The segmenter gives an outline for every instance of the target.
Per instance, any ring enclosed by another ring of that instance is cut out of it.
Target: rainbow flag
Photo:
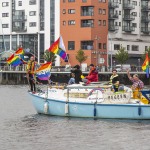
[[[65,48],[62,37],[61,36],[56,40],[58,41],[56,41],[50,46],[49,51],[54,53],[55,54],[59,55],[63,60],[65,60],[67,56],[66,51],[65,53]]]
[[[52,63],[51,62],[47,62],[47,63],[41,65],[40,68],[35,71],[36,72],[36,76],[41,80],[49,80],[50,75],[50,71]]]
[[[23,63],[20,59],[19,57],[23,58],[24,50],[21,48],[20,48],[6,60],[7,63],[13,66],[17,66]]]
[[[146,53],[145,61],[144,62],[142,66],[142,70],[146,72],[147,78],[149,78],[149,60],[148,53]]]

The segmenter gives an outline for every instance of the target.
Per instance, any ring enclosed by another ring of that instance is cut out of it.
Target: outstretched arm
[[[133,79],[132,78],[130,74],[129,70],[127,70],[127,75],[129,79]]]

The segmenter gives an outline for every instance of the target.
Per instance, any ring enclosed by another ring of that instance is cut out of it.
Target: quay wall
[[[26,72],[24,71],[0,71],[0,84],[8,84],[12,85],[23,84],[29,84],[27,83]],[[64,72],[58,72],[60,71],[54,72],[52,70],[51,75],[51,79],[53,82],[64,83],[68,83],[68,81],[70,77],[70,71]],[[121,85],[122,84],[129,85],[133,84],[129,80],[127,76],[126,72],[118,72]],[[136,73],[137,74],[138,74],[140,78],[144,83],[146,85],[150,85],[150,79],[147,78],[145,72],[131,72],[130,74],[132,75]],[[110,77],[112,73],[110,72],[99,72],[99,81],[109,81]],[[83,75],[87,76],[88,72],[83,72]],[[42,82],[43,84],[47,84],[47,81],[39,81]]]

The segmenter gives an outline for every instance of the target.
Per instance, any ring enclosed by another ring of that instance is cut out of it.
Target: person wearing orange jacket
[[[27,64],[27,68],[26,72],[27,70],[27,75],[28,83],[30,84],[30,88],[31,92],[36,92],[36,85],[35,87],[36,79],[34,75],[35,73],[35,67],[37,63],[35,60],[34,56],[31,56],[30,59]]]
[[[90,70],[88,76],[85,76],[84,80],[83,78],[83,83],[84,81],[87,85],[88,84],[91,82],[98,82],[98,72],[95,66],[93,65],[95,64],[90,64]]]

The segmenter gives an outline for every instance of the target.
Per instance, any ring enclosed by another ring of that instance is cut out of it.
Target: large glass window
[[[93,41],[81,41],[81,49],[86,50],[92,50],[93,48]]]

